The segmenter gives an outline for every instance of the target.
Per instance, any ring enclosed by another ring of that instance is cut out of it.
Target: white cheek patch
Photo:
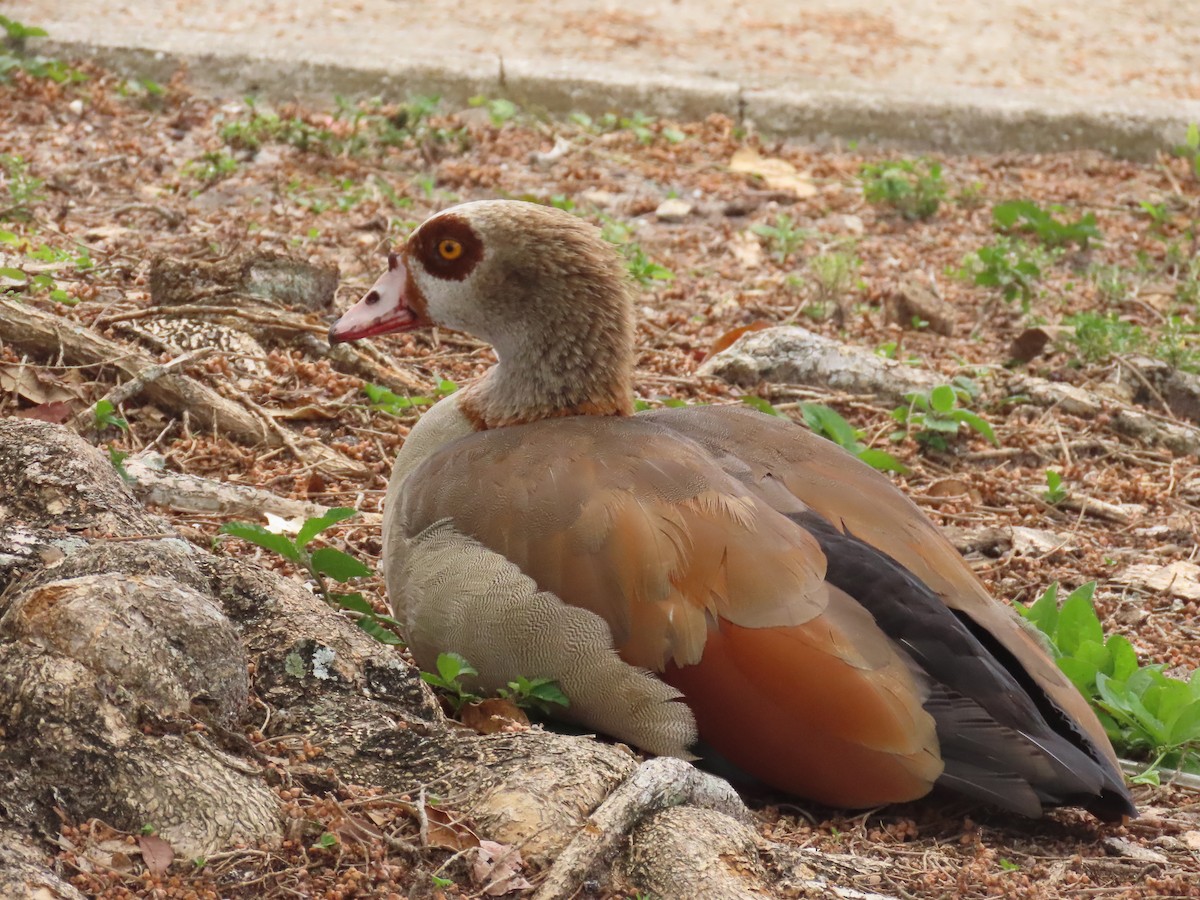
[[[413,279],[426,303],[426,317],[435,324],[451,329],[466,332],[482,339],[487,339],[487,326],[482,299],[477,292],[478,272],[487,264],[487,252],[465,279],[458,281],[440,278],[430,274],[418,263],[413,266]]]

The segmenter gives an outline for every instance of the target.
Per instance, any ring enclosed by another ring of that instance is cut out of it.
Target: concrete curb
[[[100,35],[87,40],[48,40],[37,45],[38,52],[56,57],[93,59],[124,75],[166,80],[184,64],[196,89],[219,96],[252,94],[271,101],[302,100],[328,103],[335,96],[379,96],[397,101],[414,95],[438,95],[451,107],[464,106],[472,96],[507,97],[528,109],[552,114],[634,112],[691,121],[719,112],[758,132],[825,145],[857,141],[868,146],[948,153],[1052,152],[1090,149],[1144,162],[1182,142],[1188,123],[1200,121],[1200,101],[1091,102],[1081,97],[1050,99],[997,91],[960,90],[933,97],[918,97],[901,93],[821,90],[754,90],[717,78],[671,76],[657,73],[648,77],[612,67],[559,61],[505,60],[476,57],[433,57],[415,61],[375,58],[348,63],[341,58],[311,54],[304,57],[232,47],[201,53],[186,48],[187,35],[137,44]]]

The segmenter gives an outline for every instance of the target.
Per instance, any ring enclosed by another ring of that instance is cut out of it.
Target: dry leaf
[[[455,852],[479,846],[480,839],[466,822],[445,811],[425,804],[423,811],[427,825],[426,846],[450,850]],[[415,821],[420,823],[421,818],[417,805],[400,801],[396,806],[403,810]]]
[[[729,248],[736,261],[745,268],[754,269],[761,266],[763,259],[763,249],[760,241],[751,231],[744,231],[736,234],[729,242]]]
[[[1183,561],[1178,561],[1168,565],[1140,564],[1132,565],[1113,576],[1113,581],[1152,593],[1165,593],[1186,600],[1200,600],[1200,565]]]
[[[746,325],[729,330],[714,340],[710,346],[704,359],[707,359],[728,348],[744,334],[759,331],[771,327],[771,323],[761,320],[757,320]]]
[[[527,729],[530,723],[524,712],[511,701],[503,698],[489,698],[479,702],[463,705],[458,717],[463,724],[481,734],[493,734]]]
[[[31,408],[18,411],[14,415],[19,418],[32,419],[57,424],[62,424],[72,417],[73,411],[68,403],[61,401],[54,401],[47,403],[43,403]]]
[[[523,866],[523,861],[518,851],[513,847],[492,841],[484,840],[479,843],[472,868],[472,878],[475,884],[483,887],[483,893],[487,896],[499,896],[517,890],[527,889],[533,886],[518,872]]]
[[[807,198],[815,195],[817,190],[806,173],[798,172],[792,164],[782,159],[763,157],[753,148],[742,148],[735,152],[730,160],[729,167],[732,172],[759,176],[769,188],[788,192],[799,198]]]
[[[81,391],[71,389],[45,371],[32,366],[15,364],[0,365],[0,388],[6,392],[13,393],[35,404],[41,405],[54,402],[83,401],[83,396]]]
[[[1200,831],[1189,831],[1182,834],[1182,839],[1185,845],[1191,850],[1200,851]]]
[[[175,857],[174,851],[170,844],[162,838],[156,835],[139,835],[137,839],[143,860],[148,870],[154,875],[162,875],[169,868]]]

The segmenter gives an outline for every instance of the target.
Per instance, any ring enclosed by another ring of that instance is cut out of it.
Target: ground
[[[386,250],[428,214],[458,201],[500,196],[552,202],[593,220],[621,245],[641,283],[636,391],[646,403],[738,403],[747,392],[799,420],[802,401],[826,403],[909,469],[892,477],[940,524],[972,529],[1033,527],[1045,541],[1038,549],[1003,547],[971,560],[996,597],[1029,603],[1049,584],[1099,583],[1095,602],[1107,632],[1126,635],[1141,658],[1184,676],[1200,658],[1197,594],[1188,587],[1117,583],[1130,564],[1188,562],[1196,555],[1200,490],[1195,458],[1117,433],[1107,412],[1085,416],[1023,403],[998,389],[1011,369],[1103,394],[1133,355],[1157,356],[1179,371],[1197,370],[1199,167],[1167,152],[1153,165],[1092,155],[963,157],[913,161],[941,202],[927,219],[864,196],[864,167],[890,161],[852,148],[815,152],[800,144],[764,143],[717,116],[702,122],[660,122],[621,109],[612,120],[544,121],[495,100],[467,110],[353,106],[338,110],[266,109],[190,96],[184,77],[166,85],[124,80],[83,64],[65,84],[15,71],[0,88],[0,285],[7,302],[46,312],[166,362],[179,354],[163,325],[181,317],[151,300],[153,260],[175,260],[175,272],[267,250],[341,271],[336,307],[345,308],[383,271]],[[377,512],[392,459],[424,402],[390,412],[364,395],[364,380],[327,357],[320,339],[336,311],[281,311],[264,357],[226,352],[206,356],[184,370],[284,435],[271,449],[194,426],[202,411],[164,410],[138,394],[116,405],[129,430],[77,415],[114,388],[116,369],[18,352],[11,334],[0,349],[0,413],[67,421],[119,455],[157,447],[173,471],[260,487],[300,500]],[[860,887],[903,896],[1200,896],[1200,798],[1188,787],[1138,785],[1139,820],[1105,827],[1072,810],[1035,823],[966,808],[944,798],[852,816],[799,806],[780,797],[757,798],[764,833],[773,839],[876,859],[883,864]],[[890,400],[765,382],[747,391],[696,373],[714,343],[734,329],[757,323],[793,323],[953,379],[966,375],[980,390],[958,401],[990,422],[997,442],[967,428],[940,451],[899,430]],[[188,889],[238,895],[229,880],[304,865],[314,889],[347,889],[346,872],[380,866],[349,855],[334,861],[282,851],[217,860],[200,872],[80,874],[81,889],[99,896],[185,896]],[[428,397],[480,375],[493,359],[488,348],[452,333],[382,338],[375,363],[395,392]],[[1047,250],[1036,236],[1015,239],[1025,278],[1007,299],[963,260],[997,239],[992,207],[1008,200],[1032,201],[1070,224],[1092,213],[1100,236]],[[290,572],[286,563],[218,533],[221,517],[162,510],[194,542]],[[915,276],[948,305],[944,320],[885,315],[887,301]],[[380,548],[377,524],[351,519],[331,532],[334,543],[373,564]],[[1035,325],[1053,336],[1045,352],[1014,364],[1013,342]],[[310,455],[316,443],[362,466],[357,474],[332,474]],[[290,797],[298,815],[321,818],[337,811],[320,797]],[[371,883],[360,896],[405,895],[411,885]],[[1047,497],[1047,469],[1058,473],[1071,503]],[[240,316],[193,303],[189,322]],[[382,610],[381,584],[367,579],[363,593]],[[1151,399],[1148,409],[1161,422],[1182,418]],[[671,198],[691,207],[678,220],[660,205]]]

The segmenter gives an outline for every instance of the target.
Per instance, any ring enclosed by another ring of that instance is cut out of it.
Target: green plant
[[[805,422],[812,431],[826,438],[856,456],[864,462],[879,470],[906,474],[907,468],[889,453],[868,447],[861,442],[864,433],[849,424],[843,417],[834,410],[821,404],[803,403],[800,408]]]
[[[1042,256],[1023,242],[1006,237],[1001,237],[965,256],[958,274],[979,286],[997,288],[1005,299],[1010,302],[1019,297],[1024,311],[1028,312],[1038,282],[1042,276]]]
[[[542,677],[530,679],[520,676],[514,681],[508,682],[507,687],[499,689],[497,693],[501,698],[508,699],[520,708],[535,711],[544,716],[550,716],[552,704],[565,708],[569,707],[569,700],[556,680]]]
[[[864,198],[871,203],[891,206],[905,218],[910,220],[927,219],[935,215],[946,192],[941,165],[926,158],[916,160],[901,160],[863,165],[860,170]]]
[[[816,288],[816,302],[824,304],[837,303],[850,288],[861,265],[861,261],[853,254],[835,251],[822,253],[812,258],[808,263]]]
[[[640,245],[633,238],[633,229],[627,224],[606,216],[601,216],[601,235],[603,239],[615,245],[625,257],[627,269],[632,277],[640,284],[645,285],[655,281],[671,281],[675,275],[670,269],[651,260]]]
[[[751,231],[758,236],[765,238],[771,253],[780,264],[785,264],[793,253],[800,248],[810,235],[809,231],[797,228],[790,215],[781,214],[776,217],[774,225],[759,224],[752,227]]]
[[[1200,670],[1194,671],[1187,681],[1164,674],[1162,665],[1141,665],[1132,644],[1123,635],[1104,636],[1103,628],[1093,606],[1094,581],[1077,588],[1058,606],[1058,583],[1053,584],[1030,606],[1015,605],[1015,610],[1044,635],[1059,666],[1092,705],[1118,753],[1134,755],[1149,762],[1148,768],[1133,781],[1159,783],[1158,769],[1164,765],[1200,774]]]
[[[27,53],[27,44],[30,38],[47,37],[47,31],[35,26],[28,26],[0,14],[0,26],[4,33],[0,45],[0,82],[8,81],[13,71],[21,71],[33,78],[51,80],[59,84],[85,80],[83,73],[60,61]]]
[[[892,433],[892,439],[898,441],[911,434],[918,443],[940,451],[948,450],[948,439],[956,436],[965,427],[982,435],[994,445],[999,444],[991,425],[976,413],[959,405],[973,400],[976,392],[969,380],[960,378],[953,384],[940,385],[926,392],[911,392],[904,396],[909,405],[897,407],[892,414],[893,418],[905,427]]]
[[[332,849],[340,843],[337,836],[328,832],[323,832],[310,848],[313,850],[327,850]]]
[[[0,170],[3,176],[2,188],[4,193],[0,195],[0,221],[30,221],[33,217],[33,206],[44,198],[40,191],[44,182],[29,173],[28,164],[22,157],[8,154],[0,154]]]
[[[1045,472],[1047,488],[1042,495],[1045,502],[1051,505],[1056,505],[1060,503],[1068,497],[1069,493],[1066,489],[1062,487],[1063,481],[1061,474],[1048,468]]]
[[[468,102],[471,107],[483,107],[487,109],[491,123],[494,127],[499,127],[516,116],[519,111],[517,105],[510,100],[502,98],[489,99],[481,95],[470,98]]]
[[[1090,212],[1071,222],[1061,221],[1054,216],[1067,212],[1063,206],[1054,204],[1044,208],[1031,201],[1015,200],[993,206],[993,218],[996,229],[1007,232],[1022,232],[1031,233],[1045,246],[1054,248],[1073,243],[1086,250],[1092,240],[1101,241],[1102,235],[1097,225],[1095,215]]]
[[[358,627],[382,643],[395,645],[403,642],[395,631],[401,624],[390,616],[376,612],[360,592],[346,594],[331,591],[327,586],[326,577],[343,584],[353,578],[368,577],[373,573],[366,565],[346,552],[327,546],[310,551],[309,546],[314,539],[331,527],[357,514],[354,509],[337,506],[321,516],[306,519],[293,539],[254,523],[230,522],[221,526],[220,532],[240,538],[279,555],[303,568],[315,584],[318,592],[327,603],[352,614]]]
[[[183,175],[194,178],[207,186],[211,185],[234,174],[238,168],[238,161],[226,150],[222,149],[218,151],[208,151],[187,163],[182,170]]]
[[[439,653],[436,662],[437,673],[421,672],[421,679],[444,694],[456,712],[466,703],[478,702],[481,697],[467,689],[460,681],[465,677],[478,676],[478,673],[463,656],[454,652]]]
[[[1113,356],[1136,351],[1146,345],[1146,337],[1140,327],[1122,318],[1116,312],[1108,313],[1082,312],[1066,318],[1065,322],[1074,328],[1068,340],[1074,344],[1083,360],[1090,363],[1104,363]]]
[[[1131,292],[1131,285],[1128,271],[1125,267],[1118,265],[1101,265],[1090,268],[1090,274],[1101,298],[1107,305],[1117,305],[1127,300]]]
[[[397,416],[406,414],[418,407],[431,406],[439,400],[455,392],[458,388],[456,383],[447,379],[442,379],[438,383],[432,396],[422,396],[402,397],[379,385],[368,383],[363,385],[362,389],[370,401],[372,408]]]
[[[122,451],[109,444],[107,451],[111,463],[118,474],[124,482],[132,482],[133,480],[126,469],[124,464],[126,459],[131,455],[128,451]]]
[[[1166,203],[1153,203],[1149,201],[1139,201],[1139,207],[1150,220],[1152,231],[1160,234],[1164,232],[1170,221],[1169,209]]]
[[[1196,179],[1200,181],[1200,124],[1190,123],[1186,130],[1184,142],[1174,148],[1175,154],[1189,162],[1193,174]]]
[[[571,113],[569,119],[584,130],[598,134],[607,133],[618,130],[629,130],[641,144],[651,144],[659,135],[670,143],[681,143],[687,137],[682,131],[671,126],[661,125],[655,118],[640,112],[635,112],[628,116],[619,116],[613,113],[607,113],[595,119],[584,112]]]
[[[112,402],[106,399],[100,399],[94,406],[92,410],[93,416],[93,424],[96,431],[101,431],[109,427],[115,427],[126,433],[129,429],[127,421],[117,413]]]

